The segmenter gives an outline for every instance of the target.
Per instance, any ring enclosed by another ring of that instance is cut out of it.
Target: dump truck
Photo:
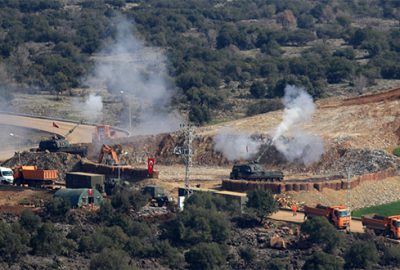
[[[324,206],[320,204],[319,204],[315,207],[304,206],[304,212],[305,218],[310,218],[319,216],[327,218],[329,222],[333,224],[336,228],[341,229],[345,229],[349,227],[350,225],[351,219],[350,210],[346,207],[341,205],[337,206]]]
[[[400,215],[388,216],[387,217],[374,214],[369,214],[371,215],[365,215],[361,217],[362,224],[366,229],[370,229],[372,230],[378,235],[388,236],[393,239],[400,239]]]
[[[284,176],[282,171],[269,171],[265,170],[262,166],[255,162],[251,163],[234,165],[230,174],[230,179],[240,179],[258,181],[273,181],[271,182],[278,181],[282,181]]]
[[[19,186],[22,185],[27,185],[31,187],[48,187],[54,185],[58,177],[58,170],[45,170],[39,169],[35,166],[18,166],[13,169],[14,184]]]

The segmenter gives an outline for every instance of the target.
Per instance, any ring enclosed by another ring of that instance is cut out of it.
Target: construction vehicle
[[[47,187],[55,184],[55,183],[58,178],[58,170],[43,170],[39,169],[35,166],[16,166],[13,170],[14,184],[19,186],[23,185],[27,185],[30,187]]]
[[[0,167],[0,183],[13,184],[14,180],[13,175],[13,171],[9,168],[4,167]]]
[[[97,125],[92,137],[92,142],[96,144],[108,144],[115,136],[115,131],[111,129],[112,128],[108,125]]]
[[[143,194],[146,194],[150,196],[150,205],[152,206],[156,206],[161,207],[167,205],[171,202],[171,200],[166,194],[164,188],[159,186],[153,185],[149,185],[143,188]]]
[[[379,235],[388,236],[393,239],[400,239],[400,215],[390,216],[385,217],[374,214],[369,214],[371,215],[365,215],[361,217],[362,224],[366,229],[370,229],[374,231],[376,235]]]
[[[261,166],[256,162],[250,162],[252,163],[234,165],[230,174],[230,179],[240,179],[258,181],[282,181],[284,176],[282,171],[267,171]]]
[[[100,153],[98,159],[98,163],[103,163],[103,161],[108,165],[119,165],[120,161],[119,160],[119,156],[122,152],[122,146],[118,144],[112,146],[104,144],[103,144],[101,148]],[[107,157],[104,159],[105,155]]]
[[[350,214],[350,210],[346,207],[341,205],[337,206],[324,206],[320,204],[319,204],[315,207],[304,206],[304,212],[305,218],[310,218],[319,216],[322,217],[326,217],[330,223],[332,223],[336,228],[341,229],[345,229],[350,227],[351,218]]]

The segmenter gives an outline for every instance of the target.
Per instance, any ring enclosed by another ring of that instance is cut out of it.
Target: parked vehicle
[[[234,165],[230,174],[230,179],[240,179],[249,180],[272,181],[282,181],[284,176],[282,172],[280,171],[268,171],[266,170],[260,165],[255,162],[251,163],[235,165]]]
[[[13,169],[14,184],[19,186],[20,185],[27,185],[31,187],[46,187],[54,185],[56,180],[58,179],[58,170],[43,170],[39,169],[35,166],[18,166]]]
[[[369,214],[371,215],[364,215],[361,220],[363,225],[366,229],[370,229],[372,230],[378,235],[388,236],[393,239],[400,239],[400,215],[390,216],[385,217],[374,214]]]
[[[345,229],[349,227],[350,225],[351,219],[350,210],[345,206],[340,205],[338,206],[324,206],[320,204],[319,204],[315,207],[304,206],[304,210],[305,218],[310,218],[318,216],[325,217],[327,218],[329,222],[333,224],[336,228],[341,229]]]
[[[14,181],[13,172],[10,168],[2,167],[0,167],[0,182],[3,183],[9,184],[13,184]]]

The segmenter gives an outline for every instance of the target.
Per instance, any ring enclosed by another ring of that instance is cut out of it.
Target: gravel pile
[[[27,151],[20,153],[20,155],[17,153],[11,158],[3,163],[2,162],[2,166],[9,167],[11,168],[19,164],[29,166],[36,166],[40,169],[56,169],[59,171],[59,175],[60,179],[64,179],[66,172],[75,170],[79,169],[81,160],[79,156],[62,152],[51,153],[47,152],[25,152]]]
[[[390,168],[395,168],[400,169],[400,159],[381,150],[357,149],[338,149],[339,157],[331,163],[320,164],[324,170],[333,173],[340,173],[346,175],[348,169],[352,175],[359,175],[381,171],[386,170]]]

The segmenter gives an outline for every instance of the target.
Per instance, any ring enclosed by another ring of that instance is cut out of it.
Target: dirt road
[[[299,213],[295,216],[294,217],[291,211],[282,211],[282,210],[275,213],[268,218],[270,218],[274,220],[284,221],[296,223],[300,223],[304,222],[304,215],[303,213]],[[352,219],[350,228],[351,232],[363,233],[364,232],[363,227],[361,221]]]

